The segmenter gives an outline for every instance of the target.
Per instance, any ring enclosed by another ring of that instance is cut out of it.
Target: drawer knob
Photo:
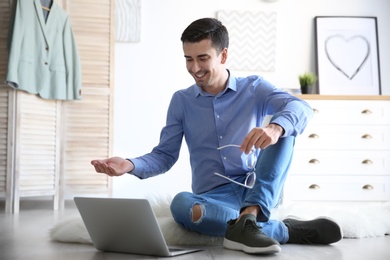
[[[308,137],[312,139],[318,139],[319,137],[319,135],[315,134],[310,134]]]
[[[320,189],[320,186],[316,184],[313,184],[309,186],[309,189],[311,189],[315,190]]]
[[[310,161],[309,159],[309,164],[318,164],[321,162],[317,159],[311,159]]]
[[[369,115],[372,114],[372,111],[368,109],[366,109],[362,111],[361,114]]]
[[[367,184],[363,186],[362,189],[367,190],[372,190],[375,188],[371,185]]]
[[[364,160],[363,159],[362,164],[370,165],[373,164],[373,161],[372,161],[368,159]]]
[[[368,140],[373,138],[372,137],[370,134],[369,134],[365,134],[360,138]]]

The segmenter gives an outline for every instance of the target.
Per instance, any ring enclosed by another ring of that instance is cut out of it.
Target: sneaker
[[[300,220],[294,217],[288,217],[283,221],[289,230],[289,239],[287,243],[304,244],[329,244],[334,243],[342,239],[343,236],[341,227],[334,221],[329,218],[322,217],[313,220],[307,221]]]
[[[281,251],[280,244],[275,240],[266,236],[261,229],[257,224],[255,216],[251,214],[247,214],[241,217],[239,221],[235,220],[231,220],[226,224],[228,224],[227,229],[223,243],[224,247],[231,250],[238,250],[243,251],[250,254],[268,254],[277,253]]]

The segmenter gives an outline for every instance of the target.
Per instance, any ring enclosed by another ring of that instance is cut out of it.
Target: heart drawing
[[[366,62],[370,54],[370,43],[365,37],[360,35],[356,35],[348,37],[341,35],[332,35],[327,38],[325,42],[325,52],[328,59],[333,66],[346,77],[351,80],[357,75]]]

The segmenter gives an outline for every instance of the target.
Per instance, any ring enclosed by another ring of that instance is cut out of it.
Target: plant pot
[[[311,89],[312,91],[311,86],[301,86],[301,93],[304,94],[311,94]]]

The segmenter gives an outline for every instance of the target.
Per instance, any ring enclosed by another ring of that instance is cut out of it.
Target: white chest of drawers
[[[284,196],[284,201],[390,201],[390,96],[337,96],[303,95],[299,96],[308,102],[312,107],[315,113],[314,117],[310,122],[303,134],[296,139],[295,152],[290,172],[285,185]]]

